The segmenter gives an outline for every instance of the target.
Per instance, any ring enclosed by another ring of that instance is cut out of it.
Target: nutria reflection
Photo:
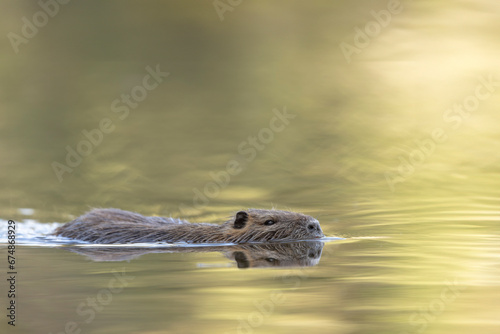
[[[280,243],[252,244],[246,244],[227,246],[185,247],[172,246],[163,248],[115,247],[106,247],[72,246],[63,248],[73,252],[87,256],[94,261],[128,261],[150,253],[182,253],[205,252],[220,252],[227,258],[236,262],[238,268],[288,267],[305,267],[314,266],[319,263],[324,243],[320,241],[298,241],[300,242]]]

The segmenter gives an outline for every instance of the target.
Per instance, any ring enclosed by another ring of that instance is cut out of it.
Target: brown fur
[[[252,209],[240,211],[232,218],[221,225],[204,223],[190,223],[184,220],[162,217],[146,217],[136,213],[115,209],[95,209],[56,229],[53,234],[60,236],[89,242],[105,244],[124,243],[159,242],[173,243],[177,242],[198,243],[236,243],[282,241],[316,239],[324,236],[318,221],[312,217],[298,213],[285,211]]]

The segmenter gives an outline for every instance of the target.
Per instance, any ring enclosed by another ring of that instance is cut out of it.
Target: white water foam
[[[54,246],[64,244],[68,244],[66,237],[65,239],[47,235],[51,233],[58,227],[64,225],[60,223],[41,223],[33,219],[25,219],[21,221],[16,221],[15,224],[8,224],[8,220],[0,219],[0,244],[9,244],[9,230],[8,226],[15,226],[15,240],[16,244],[40,246]],[[53,241],[57,241],[55,245],[53,243]]]

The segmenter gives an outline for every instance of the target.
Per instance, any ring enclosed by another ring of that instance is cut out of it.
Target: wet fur
[[[317,239],[323,236],[319,222],[312,217],[298,213],[285,211],[252,209],[240,211],[232,218],[221,225],[205,223],[190,223],[184,220],[164,217],[148,217],[132,212],[115,209],[95,209],[56,229],[53,234],[64,237],[90,242],[104,244],[127,243],[158,242],[174,243],[178,242],[197,243],[238,243]],[[274,221],[273,225],[265,225],[270,221]]]

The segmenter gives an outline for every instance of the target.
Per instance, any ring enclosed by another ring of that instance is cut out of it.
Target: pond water
[[[493,0],[451,3],[444,1],[204,1],[136,1],[34,2],[9,0],[1,2],[2,58],[0,65],[0,199],[1,273],[1,333],[370,333],[499,333],[500,265],[500,72],[500,4]],[[95,207],[114,207],[150,215],[181,217],[193,222],[220,223],[242,208],[297,210],[318,219],[327,237],[322,241],[268,245],[193,247],[178,245],[93,246],[45,236],[56,227]],[[8,281],[8,220],[16,222],[15,281]],[[15,300],[15,327],[8,324],[9,304]],[[16,298],[7,297],[13,287]]]

